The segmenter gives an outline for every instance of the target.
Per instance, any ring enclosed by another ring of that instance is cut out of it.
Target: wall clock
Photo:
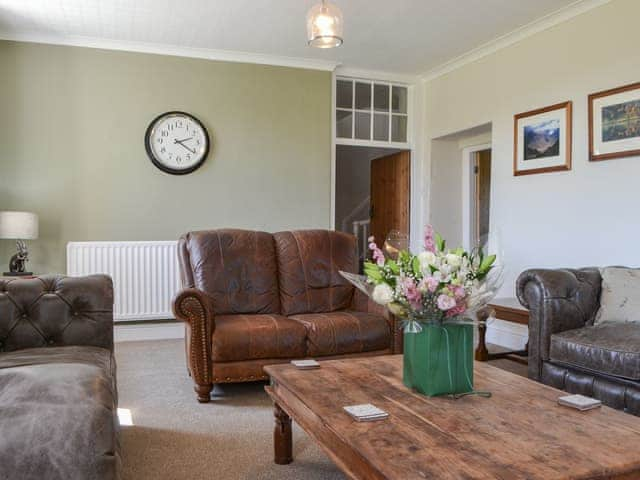
[[[169,174],[180,175],[191,173],[203,164],[209,152],[209,137],[207,131],[201,122],[193,116],[187,113],[176,111],[160,114],[151,122],[146,131],[145,138],[145,145],[148,156],[156,167]]]

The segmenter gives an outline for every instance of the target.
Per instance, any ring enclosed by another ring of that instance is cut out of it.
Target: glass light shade
[[[38,238],[38,215],[28,212],[6,211],[0,211],[0,239],[29,240]]]
[[[307,15],[307,27],[308,45],[318,48],[331,48],[340,46],[343,42],[343,18],[341,10],[334,4],[324,1],[314,6],[310,9]]]

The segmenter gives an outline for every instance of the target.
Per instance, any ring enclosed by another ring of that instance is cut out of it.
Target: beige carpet
[[[263,384],[244,384],[228,385],[214,391],[214,400],[208,404],[197,403],[186,369],[183,343],[180,339],[163,341],[118,343],[115,348],[118,365],[119,407],[131,410],[134,426],[122,427],[121,442],[125,480],[205,479],[232,480],[345,479],[342,474],[306,434],[294,424],[294,462],[286,467],[273,464],[272,436],[273,428],[272,404],[263,389]],[[519,374],[526,374],[526,367],[508,360],[498,360],[492,364]]]
[[[273,464],[272,436],[273,428],[272,404],[263,389],[263,384],[241,384],[225,386],[223,390],[214,390],[214,400],[208,404],[198,404],[185,365],[183,341],[168,340],[148,342],[126,342],[115,345],[118,367],[119,407],[131,410],[134,426],[122,427],[121,447],[125,480],[202,479],[230,480],[345,479],[343,475],[304,432],[294,425],[294,462],[286,467]]]

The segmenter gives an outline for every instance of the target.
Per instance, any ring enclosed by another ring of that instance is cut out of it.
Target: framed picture
[[[596,93],[589,95],[589,143],[590,161],[596,161],[640,155],[640,82],[621,87]]]
[[[572,134],[572,102],[566,102],[535,110],[514,115],[514,176],[566,170],[571,170]]]

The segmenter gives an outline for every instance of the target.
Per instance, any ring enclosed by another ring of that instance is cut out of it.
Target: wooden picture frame
[[[513,171],[515,176],[571,170],[572,138],[572,102],[568,101],[514,115],[514,146]]]
[[[640,156],[640,82],[594,93],[588,96],[589,138],[589,161],[600,161],[632,156]]]

